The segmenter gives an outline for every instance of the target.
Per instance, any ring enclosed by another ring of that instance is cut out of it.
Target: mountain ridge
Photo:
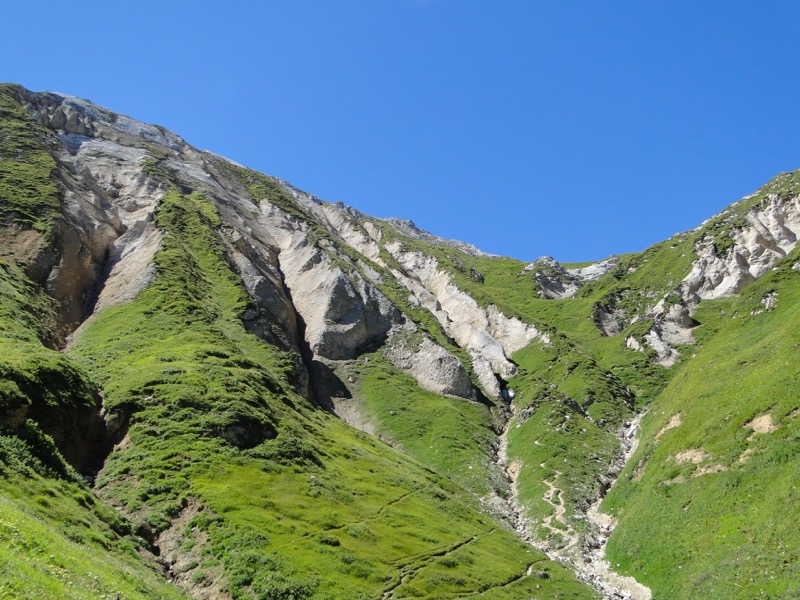
[[[703,478],[736,478],[744,468],[740,434],[728,429],[715,451],[673,444],[673,454],[659,455],[660,443],[688,427],[654,431],[662,407],[674,406],[676,381],[687,377],[698,390],[710,382],[694,376],[705,356],[751,330],[750,321],[791,310],[798,262],[796,242],[800,229],[800,174],[787,172],[697,227],[641,252],[567,269],[548,257],[531,263],[485,254],[471,245],[436,237],[401,219],[376,219],[340,203],[325,203],[285,182],[192,147],[178,136],[77,99],[5,85],[1,89],[3,195],[3,333],[7,348],[0,422],[6,486],[85,486],[71,468],[82,470],[99,502],[114,507],[128,525],[115,525],[124,543],[155,553],[186,593],[199,598],[506,597],[649,596],[650,591],[622,581],[601,563],[607,537],[612,560],[661,597],[699,597],[708,592],[741,598],[759,588],[790,595],[793,563],[769,563],[771,572],[738,589],[724,577],[731,567],[713,543],[701,571],[682,579],[676,564],[647,549],[634,559],[631,549],[659,546],[641,528],[678,526],[674,517],[661,523],[641,503],[666,489],[688,489]],[[756,417],[779,428],[780,436],[764,434],[749,456],[779,456],[797,426],[787,388],[796,377],[786,365],[774,406],[762,406],[773,384],[761,381],[740,413],[730,413],[745,432]],[[713,430],[716,417],[684,402],[671,416],[684,425],[697,412]],[[753,304],[750,318],[735,322],[707,307]],[[596,515],[596,507],[607,493],[620,533]],[[74,373],[60,397],[45,384],[54,372]],[[632,423],[643,417],[643,439],[629,454]],[[702,492],[696,491],[697,523],[709,523]],[[636,475],[643,456],[659,456],[660,466]],[[770,372],[778,354],[764,347],[761,368]],[[493,570],[479,574],[470,565],[496,556]],[[44,519],[42,506],[20,504],[17,509]],[[740,405],[710,389],[699,397]],[[774,468],[783,473],[794,465],[792,452]],[[628,505],[647,517],[632,523],[625,516]],[[753,537],[753,547],[771,551],[774,543]],[[798,334],[792,326],[781,340],[786,345]],[[716,358],[720,372],[730,373],[726,358]],[[47,585],[64,583],[51,573]]]

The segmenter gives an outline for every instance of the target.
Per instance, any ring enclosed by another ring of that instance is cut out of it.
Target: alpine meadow
[[[488,254],[466,243],[442,239],[401,218],[377,219],[344,204],[324,202],[284,181],[191,146],[176,134],[73,97],[0,85],[0,598],[345,600],[456,599],[800,599],[800,172],[782,173],[700,225],[639,252],[573,265],[543,257],[531,263]]]

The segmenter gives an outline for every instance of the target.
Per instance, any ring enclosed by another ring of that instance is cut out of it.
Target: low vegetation
[[[696,331],[699,343],[694,358],[683,367],[653,403],[643,423],[641,445],[604,505],[619,516],[620,524],[609,545],[609,556],[627,572],[634,572],[663,597],[791,598],[800,593],[797,583],[798,527],[792,507],[797,503],[796,473],[800,459],[800,400],[795,392],[800,386],[797,371],[789,366],[800,345],[800,274],[792,267],[799,258],[795,253],[736,298],[705,302],[695,318],[703,325]],[[779,299],[773,309],[766,309],[761,300],[769,294]]]
[[[142,175],[168,192],[159,203],[154,224],[165,236],[153,260],[154,280],[134,300],[104,310],[83,323],[67,350],[55,350],[57,307],[43,288],[47,268],[31,264],[62,230],[55,136],[27,114],[16,86],[1,85],[0,90],[0,403],[0,598],[140,598],[225,597],[268,600],[593,598],[597,596],[565,567],[524,542],[499,518],[521,508],[534,536],[555,550],[590,530],[584,513],[599,497],[620,522],[606,549],[615,567],[651,587],[656,598],[792,598],[800,596],[797,469],[800,464],[800,385],[794,357],[800,345],[800,250],[796,250],[735,298],[702,301],[694,313],[693,344],[678,347],[681,356],[670,369],[655,364],[656,352],[643,342],[659,319],[652,307],[685,303],[678,288],[700,251],[726,256],[753,209],[793,200],[800,192],[800,172],[783,174],[697,229],[620,258],[608,273],[583,285],[570,299],[545,300],[533,272],[517,259],[467,254],[454,245],[405,236],[388,223],[348,211],[353,226],[380,232],[379,260],[371,261],[350,246],[283,182],[220,159],[209,158],[208,196],[195,191],[171,149],[143,141]],[[393,366],[380,349],[328,366],[348,388],[370,435],[347,425],[303,395],[309,355],[284,351],[247,331],[242,318],[257,311],[229,255],[237,240],[218,212],[234,209],[211,197],[219,184],[253,202],[251,217],[270,202],[290,221],[306,223],[307,240],[353,281],[369,282],[415,324],[406,331],[412,347],[428,336],[459,358],[476,384],[470,353],[447,334],[448,329],[403,286],[403,266],[385,247],[393,242],[433,258],[452,284],[485,306],[534,325],[546,335],[508,357],[519,367],[502,398],[455,399],[423,390],[410,375]],[[621,461],[621,435],[644,410],[638,449],[611,488]],[[559,277],[560,270],[547,266],[538,276]]]
[[[16,97],[17,89],[14,85],[0,85],[0,222],[6,224],[15,223],[44,232],[49,231],[60,204],[54,173],[56,164],[48,150],[48,142],[53,134],[31,120]]]
[[[170,193],[162,202],[156,223],[168,233],[157,259],[158,276],[154,284],[129,304],[108,310],[87,325],[71,353],[102,384],[107,408],[130,416],[126,440],[110,455],[96,483],[100,494],[132,519],[134,532],[154,541],[197,502],[202,508],[187,526],[203,532],[208,541],[191,570],[191,580],[201,587],[221,570],[223,585],[235,598],[373,598],[386,591],[398,596],[432,597],[445,580],[455,595],[492,589],[490,597],[504,598],[535,589],[550,589],[553,597],[589,593],[562,568],[548,563],[551,577],[545,581],[527,575],[528,565],[545,560],[543,555],[518,541],[509,532],[471,507],[469,497],[461,488],[377,440],[348,427],[300,397],[291,386],[293,358],[247,333],[238,318],[248,303],[243,288],[223,258],[215,212],[204,198]],[[474,569],[471,565],[492,562],[492,570]],[[463,547],[463,559],[450,556]]]

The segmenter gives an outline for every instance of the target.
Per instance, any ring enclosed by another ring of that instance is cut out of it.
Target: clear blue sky
[[[589,260],[642,249],[679,231],[691,228],[778,173],[800,167],[800,2],[754,1],[573,1],[369,0],[198,2],[160,0],[84,2],[18,2],[6,7],[0,43],[0,80],[19,82],[32,90],[53,90],[87,98],[122,113],[172,129],[194,145],[287,180],[327,201],[342,201],[376,217],[402,216],[439,235],[471,242],[488,251],[528,260],[547,253],[563,261]]]

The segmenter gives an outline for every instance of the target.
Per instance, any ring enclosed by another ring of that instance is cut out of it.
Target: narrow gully
[[[519,499],[516,485],[520,467],[517,462],[510,463],[508,457],[508,431],[515,418],[513,413],[506,421],[500,434],[498,447],[495,457],[495,464],[505,474],[511,493],[504,499],[512,528],[520,539],[542,551],[551,559],[565,564],[571,568],[579,578],[593,587],[609,600],[652,600],[651,590],[633,578],[616,573],[605,557],[605,548],[607,540],[616,525],[616,519],[598,511],[604,495],[598,497],[590,507],[585,516],[591,526],[589,535],[596,536],[596,549],[588,549],[588,545],[582,543],[582,536],[572,528],[564,517],[565,511],[562,503],[553,501],[563,493],[556,485],[560,473],[556,473],[552,480],[544,481],[548,488],[543,500],[553,508],[553,514],[544,519],[544,526],[566,539],[567,544],[559,549],[554,549],[544,541],[534,537]],[[614,485],[619,474],[636,449],[638,442],[636,435],[644,412],[633,418],[619,437],[623,452],[613,479],[608,489]],[[561,527],[554,526],[553,521],[557,522]]]

